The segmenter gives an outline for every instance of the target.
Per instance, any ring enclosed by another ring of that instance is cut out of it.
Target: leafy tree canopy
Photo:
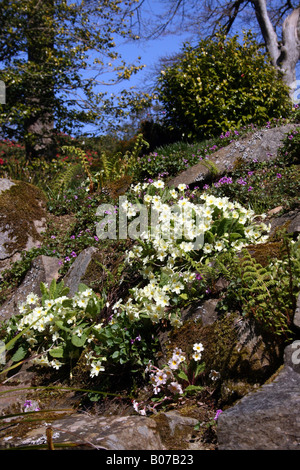
[[[116,97],[104,90],[105,86],[127,80],[144,66],[140,64],[126,64],[118,52],[116,40],[134,40],[138,38],[130,31],[130,20],[138,0],[104,0],[100,1],[86,0],[79,0],[72,2],[65,0],[2,0],[0,14],[0,61],[2,65],[0,79],[4,81],[6,86],[6,105],[0,105],[0,121],[3,136],[25,140],[31,149],[43,142],[45,146],[47,138],[51,139],[54,126],[57,131],[73,133],[86,123],[96,123],[98,131],[105,126],[128,114],[132,108],[143,107],[149,97],[146,93],[137,95],[130,89],[122,92]]]
[[[282,81],[278,71],[271,65],[267,55],[261,49],[250,32],[244,34],[244,42],[240,43],[237,35],[231,38],[219,33],[214,38],[203,40],[194,48],[189,44],[184,45],[181,56],[171,65],[162,70],[158,82],[158,98],[162,102],[166,112],[165,121],[170,129],[186,138],[206,138],[237,127],[251,123],[261,125],[271,118],[285,117],[291,109],[288,87]]]

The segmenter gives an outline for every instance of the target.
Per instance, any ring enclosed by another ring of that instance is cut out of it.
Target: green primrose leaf
[[[77,347],[79,348],[83,347],[87,339],[87,335],[83,334],[81,336],[73,335],[71,339],[72,344]]]
[[[58,348],[54,348],[49,351],[50,356],[54,357],[55,358],[63,358],[64,356],[64,348],[62,347],[56,347]]]
[[[23,346],[21,345],[13,355],[11,359],[14,362],[18,362],[24,359],[27,354],[28,350]]]

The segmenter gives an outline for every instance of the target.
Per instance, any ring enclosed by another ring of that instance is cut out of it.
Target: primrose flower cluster
[[[192,383],[197,380],[199,373],[204,369],[202,365],[197,365],[201,358],[201,354],[204,349],[202,343],[194,343],[193,348],[192,361],[189,360],[181,348],[176,347],[173,351],[172,355],[165,367],[159,368],[155,366],[150,362],[145,371],[149,375],[154,395],[158,395],[162,392],[164,395],[162,402],[168,399],[168,393],[170,392],[172,396],[183,395],[185,388],[184,390],[183,382],[188,386],[190,379]],[[145,405],[142,409],[140,404],[134,401],[133,406],[136,412],[145,416],[147,407]],[[148,406],[149,411],[154,411],[154,406]],[[192,373],[189,373],[189,368]]]
[[[51,298],[47,286],[43,283],[45,294],[41,299],[35,294],[29,294],[24,302],[19,305],[19,315],[14,316],[6,331],[13,336],[17,333],[22,332],[21,340],[23,341],[21,348],[25,353],[34,353],[32,359],[33,364],[58,369],[64,365],[66,358],[78,355],[79,349],[89,345],[93,347],[97,338],[97,334],[101,328],[101,324],[93,322],[93,318],[100,309],[100,301],[89,287],[81,285],[81,289],[71,299],[65,295],[59,295],[55,298]],[[87,359],[87,363],[90,368],[90,375],[93,377],[103,370],[102,361],[106,359],[89,352]]]
[[[181,385],[176,379],[174,375],[174,371],[177,371],[180,367],[181,364],[186,362],[186,356],[180,348],[175,348],[167,366],[162,369],[159,369],[154,366],[150,369],[150,380],[153,386],[154,395],[160,392],[163,385],[174,394],[183,394],[183,390]],[[193,346],[193,351],[192,359],[197,362],[201,359],[201,353],[203,350],[203,345],[200,343],[195,343]]]
[[[131,250],[127,254],[127,263],[137,262],[146,284],[131,290],[132,295],[124,305],[121,300],[114,306],[115,310],[124,309],[132,320],[139,319],[141,315],[148,315],[154,323],[164,318],[170,319],[172,325],[180,325],[180,320],[174,308],[178,303],[178,298],[189,294],[191,285],[197,281],[199,274],[192,267],[191,259],[199,263],[204,263],[209,258],[213,258],[221,252],[231,250],[238,251],[250,244],[261,243],[267,240],[268,226],[262,222],[257,223],[255,213],[236,202],[232,202],[226,197],[219,198],[209,194],[200,194],[200,204],[194,203],[195,193],[188,191],[186,184],[179,185],[177,189],[166,188],[162,179],[149,183],[140,183],[131,188],[133,199],[139,198],[140,202],[151,211],[151,224],[141,235]],[[127,210],[127,217],[131,218],[137,215],[137,205],[127,199],[123,204],[123,210]]]

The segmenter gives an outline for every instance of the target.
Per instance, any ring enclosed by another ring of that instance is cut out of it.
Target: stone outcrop
[[[300,294],[299,294],[296,305],[296,308],[294,318],[294,325],[298,328],[300,328]]]
[[[207,361],[207,366],[213,369],[217,362],[225,373],[220,393],[225,408],[219,417],[217,426],[218,448],[222,450],[299,450],[300,442],[300,387],[300,341],[296,340],[285,349],[284,362],[282,367],[282,355],[275,344],[271,350],[253,324],[240,316],[228,315],[234,321],[226,325],[220,323],[217,311],[218,295],[226,289],[226,283],[221,283],[215,297],[208,298],[204,302],[186,309],[182,314],[184,325],[179,334],[184,345],[202,337],[197,334],[201,332],[205,344],[205,354],[211,352],[211,362]],[[52,427],[54,447],[68,443],[75,444],[84,449],[129,450],[154,450],[189,449],[202,450],[202,442],[197,441],[192,444],[192,436],[197,420],[189,416],[183,416],[176,412],[162,412],[150,417],[132,414],[107,416],[77,412],[73,394],[69,401],[74,408],[67,416],[61,416],[62,401],[58,400],[54,407],[57,415],[50,424],[40,423],[27,427],[20,436],[6,431],[0,438],[0,447],[45,444],[47,427]],[[21,183],[2,179],[0,183],[0,205],[9,206],[13,197],[21,201],[15,207],[20,210],[18,218],[13,220],[8,212],[0,212],[0,272],[3,262],[13,262],[23,249],[28,249],[37,245],[46,217],[42,194],[30,185],[16,191]],[[284,136],[296,126],[292,125],[273,129],[266,129],[249,135],[214,153],[210,159],[221,174],[233,165],[237,159],[273,159]],[[40,283],[45,282],[49,284],[53,278],[59,279],[59,268],[58,259],[40,255],[34,261],[24,280],[12,297],[0,306],[0,321],[6,320],[16,313],[18,304],[25,300],[27,295],[32,292],[40,295]],[[23,386],[30,387],[36,378],[34,371],[25,363],[22,368],[15,371],[16,375],[0,385],[1,391],[7,392],[0,400],[0,413],[20,410],[28,395]],[[97,252],[96,248],[90,247],[80,253],[63,279],[72,296],[77,291],[79,283],[86,283],[88,269]],[[270,214],[272,229],[285,225],[290,233],[300,234],[299,211],[295,210],[288,214],[280,215],[280,207]],[[211,169],[200,163],[180,175],[170,183],[176,185],[180,183],[195,184],[209,177]],[[300,298],[299,294],[294,319],[294,326],[300,329]],[[34,210],[29,212],[25,190],[29,191]],[[167,334],[160,341],[166,350],[170,339]],[[200,325],[198,329],[189,328],[191,324]],[[30,215],[25,223],[25,211]],[[24,238],[19,237],[19,232],[25,234]],[[189,341],[185,342],[184,331]],[[207,333],[216,335],[204,337]]]
[[[294,210],[289,212],[282,215],[279,214],[278,216],[272,217],[270,221],[271,225],[271,228],[270,235],[272,235],[278,227],[286,227],[287,232],[293,234],[297,237],[300,233],[300,209],[296,209]]]
[[[300,341],[296,341],[285,348],[284,365],[273,381],[265,384],[256,391],[245,396],[234,406],[226,410],[219,416],[217,428],[218,450],[300,450]]]
[[[46,199],[44,193],[36,187],[28,183],[21,181],[12,181],[5,178],[0,178],[0,272],[4,269],[8,267],[10,263],[20,259],[20,253],[30,249],[39,245],[41,241],[41,235],[45,228],[47,214],[46,209]]]
[[[193,441],[192,437],[197,419],[182,416],[177,412],[162,412],[159,420],[150,417],[134,415],[118,416],[102,416],[83,413],[63,414],[63,410],[58,410],[54,421],[52,416],[51,423],[47,423],[47,414],[44,415],[45,423],[37,425],[26,431],[24,435],[16,437],[8,435],[1,440],[0,448],[6,447],[15,448],[22,446],[47,445],[46,429],[51,427],[54,450],[59,449],[64,445],[64,449],[71,450],[75,448],[86,450],[102,449],[115,451],[122,450],[153,450],[157,451],[170,449],[170,442],[173,449],[186,449],[193,448]]]
[[[249,133],[238,140],[233,141],[231,144],[218,150],[209,156],[208,162],[201,162],[189,168],[170,180],[168,185],[176,187],[180,184],[186,184],[191,186],[197,184],[203,185],[209,178],[212,172],[212,168],[209,163],[213,164],[214,169],[220,176],[233,168],[235,163],[241,159],[245,161],[263,161],[275,159],[279,149],[285,136],[294,129],[299,129],[299,125],[292,124],[288,124],[280,127],[262,129],[258,131]]]
[[[49,285],[53,279],[58,279],[59,259],[41,255],[33,260],[31,268],[27,273],[21,284],[13,294],[13,296],[0,306],[0,321],[5,321],[13,315],[18,313],[18,305],[26,300],[27,295],[33,293],[40,296],[41,295],[40,288],[41,281]]]
[[[94,416],[87,414],[78,414],[56,419],[52,424],[53,438],[53,447],[59,449],[59,444],[73,443],[78,445],[80,449],[93,450],[91,449],[120,450],[165,450],[154,421],[141,416],[109,417]],[[43,425],[28,432],[25,436],[12,440],[6,440],[6,442],[14,447],[32,445],[44,444],[47,442],[46,437],[46,430],[47,426]],[[72,449],[71,445],[67,449]]]
[[[79,283],[85,283],[85,275],[89,266],[90,262],[92,261],[93,257],[98,250],[94,247],[88,247],[81,252],[75,260],[63,279],[64,284],[69,288],[69,295],[73,296],[78,289]]]

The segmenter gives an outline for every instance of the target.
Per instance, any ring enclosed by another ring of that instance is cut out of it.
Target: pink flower
[[[217,420],[219,416],[222,412],[222,410],[218,409],[216,412],[216,414],[214,418],[214,420]]]

